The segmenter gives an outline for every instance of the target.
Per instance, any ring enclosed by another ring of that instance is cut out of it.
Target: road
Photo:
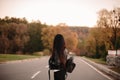
[[[48,58],[50,57],[45,56],[47,57],[43,57],[39,59],[25,61],[13,62],[0,64],[0,80],[48,80]],[[69,73],[67,79],[68,80],[110,80],[109,77],[106,76],[100,72],[90,65],[84,61],[83,62],[82,58],[78,57],[75,57],[74,60],[75,64],[76,62],[76,67],[74,71],[72,72],[74,73]],[[51,71],[51,77],[52,79],[50,80],[53,80],[53,71]]]

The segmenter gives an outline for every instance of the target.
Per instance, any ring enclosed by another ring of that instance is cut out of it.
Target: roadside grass
[[[96,63],[100,64],[107,65],[105,60],[104,60],[100,58],[101,59],[97,59],[86,57],[84,57]],[[113,67],[111,68],[110,69],[120,74],[120,68],[115,67]]]
[[[110,69],[120,74],[120,68],[117,68],[115,67]]]
[[[107,65],[105,60],[101,59],[103,58],[98,59],[86,57],[84,57],[96,63],[103,64],[103,65]]]
[[[12,61],[17,60],[29,59],[34,58],[39,58],[41,56],[29,55],[22,55],[10,54],[0,54],[0,62]]]

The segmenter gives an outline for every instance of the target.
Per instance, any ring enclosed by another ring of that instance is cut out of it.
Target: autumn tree
[[[107,52],[106,53],[107,48],[106,47],[107,43],[105,43],[106,37],[105,38],[105,34],[102,33],[102,28],[98,27],[95,27],[90,29],[90,33],[86,40],[86,48],[88,52],[87,51],[88,54],[86,55],[96,58],[101,58],[99,57],[106,58]]]
[[[105,58],[107,54],[107,50],[109,49],[113,49],[116,50],[120,48],[120,44],[119,46],[120,41],[119,36],[120,38],[120,8],[116,8],[113,10],[107,11],[109,10],[104,9],[100,11],[99,10],[98,16],[99,14],[97,23],[96,27],[91,30],[90,35],[88,39],[88,43],[89,47],[88,48],[87,46],[88,50],[92,50],[93,53],[100,54],[100,57]],[[97,55],[96,56],[97,58]]]
[[[18,18],[10,17],[12,18],[6,17],[2,19],[0,17],[0,53],[15,53],[13,54],[19,53],[24,54],[22,53],[34,52],[43,50],[43,45],[41,39],[41,31],[42,27],[43,27],[47,26],[45,24],[41,24],[40,21],[36,21],[34,22],[28,23],[26,19],[24,18],[20,19],[22,18]]]
[[[1,46],[0,44],[1,48],[1,51],[0,49],[1,53],[15,53],[19,51],[23,52],[22,51],[26,42],[28,41],[27,36],[28,36],[27,33],[27,26],[26,25],[22,23],[18,24],[14,23],[6,23],[4,24],[0,24],[0,38],[1,44],[0,42]]]
[[[21,24],[17,25],[16,29],[16,33],[14,38],[14,42],[17,48],[17,51],[15,52],[22,53],[23,53],[24,47],[25,49],[25,45],[29,40],[29,36],[27,32],[28,30],[28,28],[26,24],[20,23]]]
[[[77,34],[69,29],[69,27],[65,26],[61,25],[63,26],[58,25],[56,26],[50,26],[42,29],[42,40],[45,47],[51,50],[52,50],[53,42],[53,40],[56,34],[62,34],[64,36],[66,44],[66,46],[69,50],[74,51],[76,49],[78,42],[78,38]]]
[[[77,27],[73,26],[69,28],[71,29],[71,30],[77,33],[78,37],[78,43],[76,53],[76,55],[81,55],[82,56],[86,54],[86,50],[85,45],[86,47],[86,42],[85,42],[87,37],[89,33],[89,29],[91,29],[85,26],[81,26]]]
[[[116,8],[113,10],[107,11],[109,10],[104,9],[100,11],[99,11],[98,15],[99,13],[99,17],[97,25],[99,27],[104,28],[102,32],[105,34],[106,34],[107,39],[107,43],[108,41],[110,45],[109,47],[110,49],[114,49],[114,50],[120,47],[117,46],[119,46],[117,42],[119,42],[118,39],[118,38],[120,35],[119,36],[120,26],[120,8]]]

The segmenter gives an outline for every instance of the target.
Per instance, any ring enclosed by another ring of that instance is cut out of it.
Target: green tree
[[[28,25],[28,29],[29,41],[26,43],[24,51],[27,52],[33,53],[34,52],[40,51],[44,49],[43,44],[41,38],[41,29],[45,26],[43,25],[39,22],[33,22],[29,24]]]

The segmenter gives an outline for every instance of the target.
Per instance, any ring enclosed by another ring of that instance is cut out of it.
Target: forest
[[[25,18],[22,19],[13,17],[9,18],[8,16],[4,17],[6,18],[0,19],[0,53],[6,54],[10,53],[8,54],[32,54],[33,52],[44,51],[42,50],[47,49],[51,51],[52,49],[52,45],[54,37],[57,34],[63,34],[65,38],[68,49],[73,50],[75,50],[76,49],[78,40],[77,39],[77,34],[71,30],[70,30],[68,26],[64,25],[64,26],[60,24],[56,26],[49,25],[43,24],[39,21],[34,21],[29,23]],[[69,44],[70,43],[72,44]]]
[[[116,8],[113,10],[109,10],[103,9],[98,12],[98,19],[95,26],[91,27],[81,26],[69,26],[64,23],[60,23],[60,24],[54,26],[41,23],[39,20],[37,21],[28,22],[26,18],[19,18],[6,16],[5,18],[0,18],[0,54],[33,54],[33,52],[38,52],[47,49],[50,51],[52,51],[53,40],[55,35],[57,34],[61,34],[64,36],[66,44],[66,48],[67,47],[69,51],[75,52],[77,55],[93,57],[94,58],[103,58],[105,59],[108,50],[116,50],[120,49],[120,8]]]

